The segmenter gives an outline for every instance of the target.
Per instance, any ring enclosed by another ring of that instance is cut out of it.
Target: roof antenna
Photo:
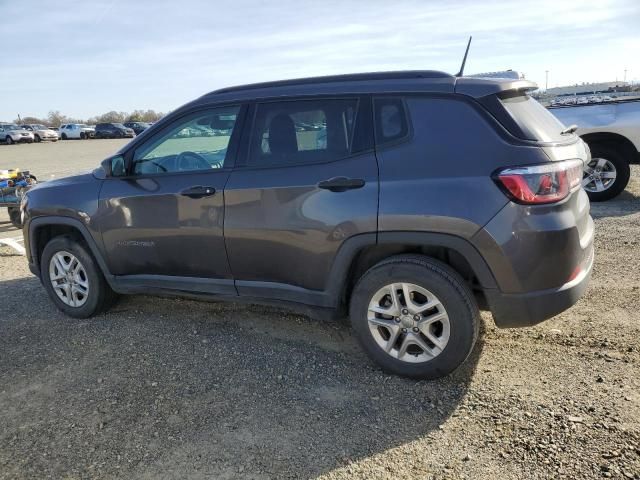
[[[460,78],[463,74],[470,46],[472,38],[470,35],[466,49],[461,66],[460,70],[455,76]]]

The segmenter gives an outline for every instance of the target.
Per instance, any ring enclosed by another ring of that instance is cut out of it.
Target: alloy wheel
[[[594,158],[583,168],[583,176],[582,185],[585,190],[593,193],[606,191],[615,183],[617,175],[617,171],[614,164],[610,161],[604,158]]]
[[[424,288],[411,283],[394,283],[386,286],[377,291],[370,300],[368,311],[368,319],[369,329],[378,346],[391,356],[399,360],[410,363],[420,363],[429,361],[438,356],[445,348],[449,340],[450,332],[450,321],[444,306],[434,294]]]
[[[81,307],[87,300],[89,292],[89,280],[85,268],[76,256],[66,251],[59,251],[51,257],[49,264],[49,278],[56,294],[61,301],[67,305],[73,307]]]

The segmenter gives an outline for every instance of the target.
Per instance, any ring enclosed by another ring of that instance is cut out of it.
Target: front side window
[[[257,108],[248,163],[256,166],[274,165],[301,164],[336,160],[350,155],[352,147],[357,106],[357,99],[333,100],[305,100],[259,104]]]
[[[153,138],[135,151],[133,162],[133,174],[152,174],[217,169],[223,167],[232,133],[235,127],[240,107],[233,106],[213,109],[193,114],[176,123],[161,135]]]

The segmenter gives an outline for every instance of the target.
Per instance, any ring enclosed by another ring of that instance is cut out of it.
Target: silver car
[[[59,138],[57,132],[44,125],[40,124],[26,124],[21,127],[33,133],[35,142],[47,141],[51,141],[56,142]]]
[[[20,143],[34,143],[34,136],[32,132],[26,130],[22,127],[15,124],[0,124],[0,140],[7,144]]]

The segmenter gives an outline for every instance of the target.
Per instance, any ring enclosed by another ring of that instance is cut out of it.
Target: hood
[[[95,130],[95,128],[91,127],[81,127],[81,131],[89,131],[94,132]]]
[[[49,129],[38,129],[34,131],[37,132],[35,133],[50,135],[54,134],[57,135],[57,132],[53,130]]]
[[[90,182],[94,182],[96,180],[94,176],[91,171],[87,171],[74,175],[40,182],[33,186],[31,190],[38,190],[47,188],[56,187],[67,185],[73,185],[82,184]]]

